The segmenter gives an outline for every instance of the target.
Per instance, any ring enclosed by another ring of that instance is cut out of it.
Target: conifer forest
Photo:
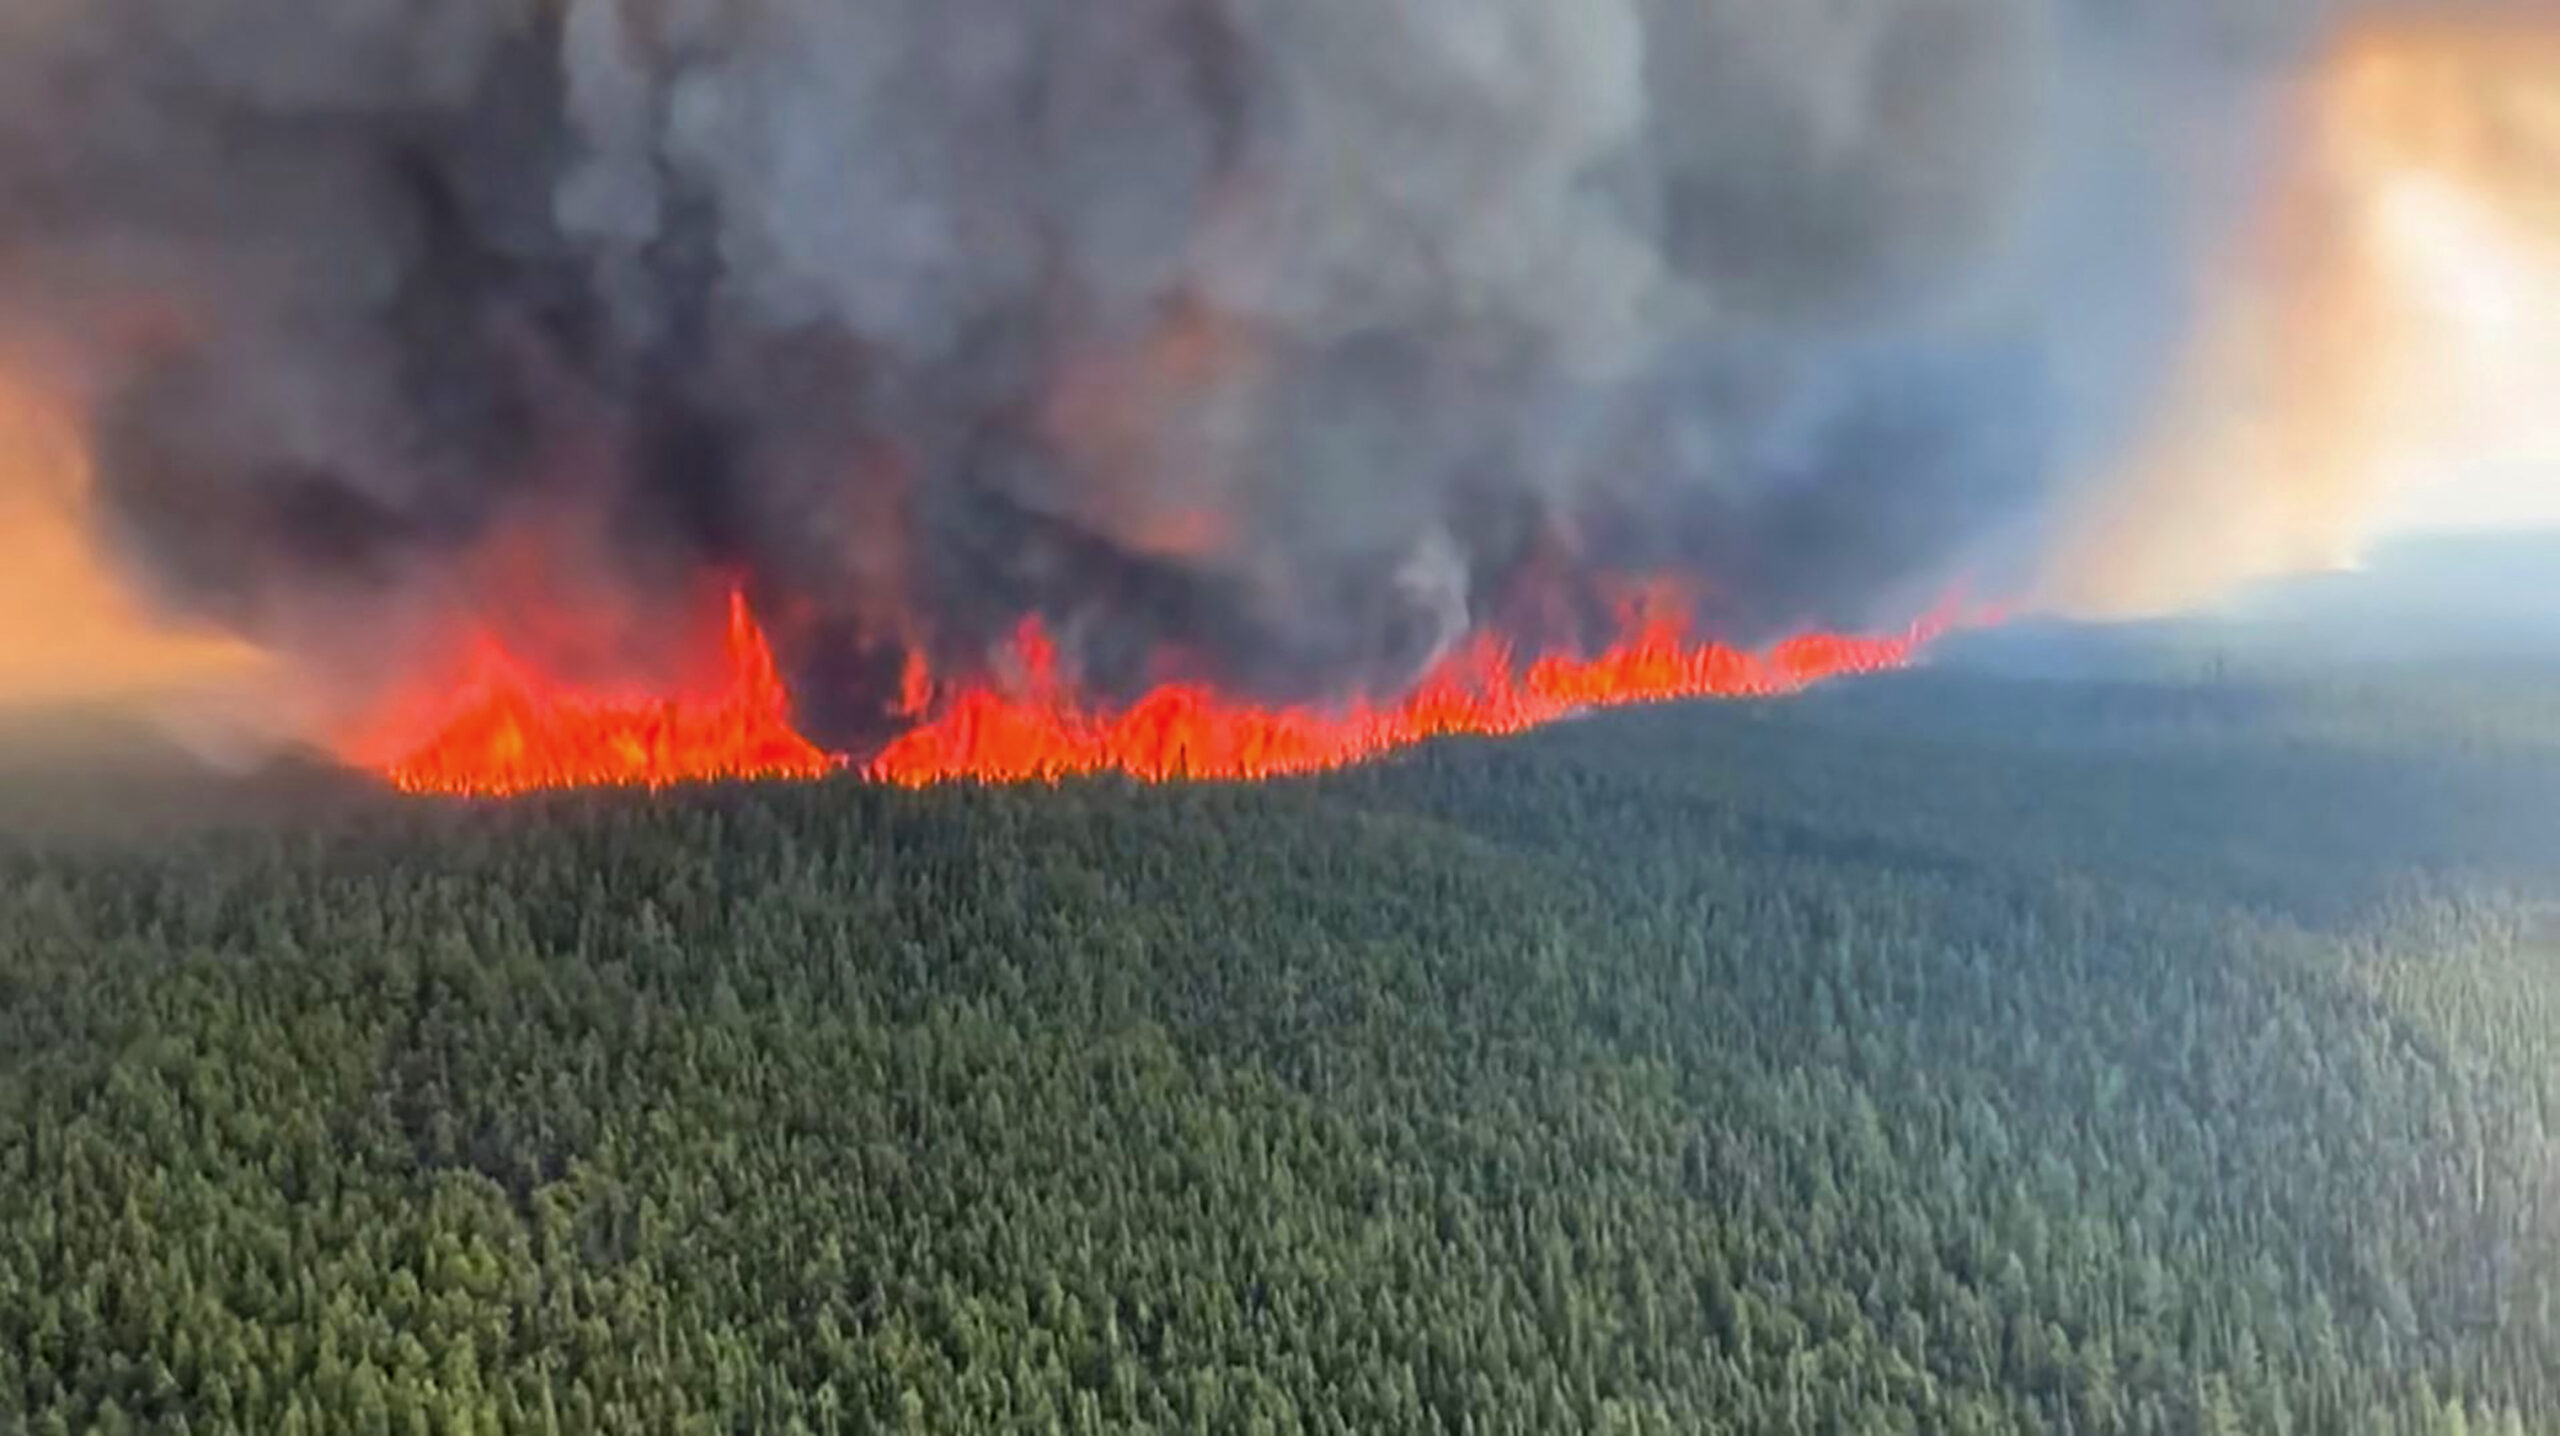
[[[470,803],[402,800],[309,774],[178,820],[17,821],[0,852],[0,1432],[444,1436],[596,1432],[1809,1433],[2515,1433],[2560,1429],[2560,684],[2530,668],[2225,669],[2176,659],[2101,680],[1950,666],[1848,683],[1793,700],[1666,707],[1575,721],[1517,741],[1454,741],[1341,775],[1252,786],[878,787],[854,780]]]

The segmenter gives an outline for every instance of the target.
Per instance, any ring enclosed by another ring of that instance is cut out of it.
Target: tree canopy
[[[2107,689],[1935,673],[1863,683],[1800,701],[1617,714],[1512,743],[1451,743],[1355,773],[1259,787],[880,790],[851,782],[456,805],[364,801],[138,838],[22,837],[0,844],[0,1431],[256,1433],[778,1432],[2501,1433],[2560,1428],[2560,908],[2560,765],[2549,751],[2331,689],[2147,681]]]

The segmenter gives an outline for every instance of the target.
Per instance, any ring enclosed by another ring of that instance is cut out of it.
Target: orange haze
[[[2202,340],[2127,482],[2105,486],[2054,568],[2063,605],[2101,611],[2151,611],[2193,604],[2233,581],[2275,572],[2346,565],[2382,525],[2560,522],[2560,290],[2560,24],[2509,17],[2367,26],[2334,46],[2300,97],[2301,135],[2288,174],[2220,288]]]
[[[179,632],[154,622],[100,561],[83,523],[87,464],[77,430],[61,406],[36,389],[0,372],[0,602],[0,707],[20,707],[169,692],[250,676],[258,666],[258,654],[232,640]]]

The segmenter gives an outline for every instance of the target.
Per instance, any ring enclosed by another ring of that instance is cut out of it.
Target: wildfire
[[[1025,624],[1015,644],[1025,678],[1012,694],[971,685],[935,704],[932,719],[893,742],[866,769],[876,780],[913,786],[956,780],[1027,781],[1114,770],[1150,781],[1255,779],[1338,768],[1439,736],[1517,733],[1588,709],[1707,696],[1764,696],[1792,692],[1824,679],[1903,666],[1939,626],[1933,620],[1896,639],[1814,634],[1791,639],[1759,654],[1697,639],[1676,615],[1630,610],[1617,642],[1593,658],[1544,657],[1523,665],[1505,641],[1484,633],[1470,640],[1400,701],[1329,708],[1269,708],[1238,702],[1198,684],[1163,685],[1121,712],[1094,711],[1058,678],[1055,648],[1037,624]],[[930,689],[929,677],[914,669],[910,690]]]
[[[1014,641],[1015,681],[940,685],[919,658],[907,672],[907,702],[920,721],[858,770],[874,781],[914,787],[953,781],[1026,782],[1113,771],[1150,781],[1256,779],[1342,767],[1439,736],[1516,733],[1590,709],[1693,697],[1781,695],[1833,677],[1900,667],[1944,625],[1934,618],[1895,638],[1801,635],[1757,654],[1695,637],[1684,618],[1660,604],[1630,604],[1617,641],[1591,658],[1551,656],[1524,662],[1496,635],[1474,637],[1399,701],[1324,707],[1263,707],[1196,684],[1164,684],[1125,708],[1101,709],[1085,701],[1063,675],[1056,646],[1036,622],[1025,622]],[[384,770],[406,792],[505,797],[548,788],[667,785],[723,778],[811,778],[852,765],[808,742],[792,727],[788,692],[743,595],[731,598],[724,687],[706,696],[609,699],[542,677],[492,638],[478,643],[460,697],[438,710],[431,736]]]
[[[477,643],[461,694],[427,740],[389,767],[387,777],[404,792],[502,796],[549,788],[597,786],[657,786],[724,778],[809,778],[831,771],[837,761],[804,739],[791,725],[789,695],[743,595],[732,595],[725,646],[725,681],[718,691],[704,696],[625,698],[596,695],[543,678],[491,637]]]

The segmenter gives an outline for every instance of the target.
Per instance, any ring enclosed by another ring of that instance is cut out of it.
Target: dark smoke
[[[71,357],[91,404],[102,526],[161,601],[359,675],[433,622],[524,601],[484,560],[507,533],[537,533],[542,560],[635,601],[743,573],[779,623],[809,704],[849,728],[880,708],[906,644],[964,661],[1037,612],[1099,690],[1133,687],[1170,663],[1274,697],[1394,686],[1471,624],[1593,609],[1607,573],[1686,571],[1731,633],[1904,617],[1960,568],[1997,571],[2142,405],[2183,320],[2183,279],[2248,170],[2243,122],[2327,17],[2303,0],[1100,0],[15,0],[0,17],[0,329]]]

